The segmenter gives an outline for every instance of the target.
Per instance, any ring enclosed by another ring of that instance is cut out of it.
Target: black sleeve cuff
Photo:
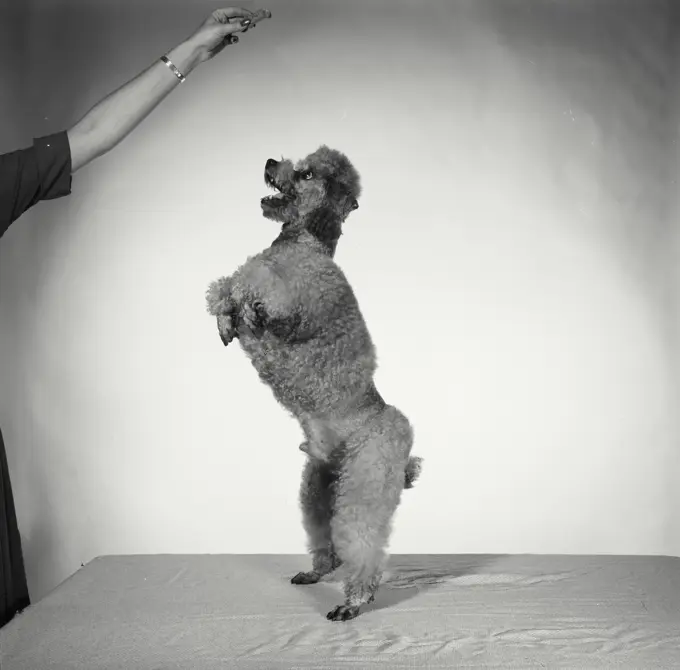
[[[41,192],[40,200],[49,200],[59,198],[70,194],[72,181],[71,168],[71,153],[66,130],[54,134],[34,139],[34,146],[36,154]]]

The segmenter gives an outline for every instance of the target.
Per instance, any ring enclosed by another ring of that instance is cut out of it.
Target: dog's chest
[[[270,333],[265,333],[261,338],[246,333],[239,338],[242,349],[247,354],[261,381],[271,389],[278,401],[290,411],[296,414],[302,411],[312,411],[316,403],[306,388],[310,372],[305,373],[305,361],[296,348],[284,344]]]
[[[239,338],[241,346],[259,375],[261,381],[270,387],[276,398],[294,414],[300,411],[313,412],[334,403],[338,397],[354,394],[372,376],[374,355],[369,335],[350,286],[339,267],[329,257],[303,249],[281,246],[270,250],[255,261],[267,266],[276,280],[259,285],[263,292],[259,297],[265,305],[271,306],[275,317],[281,319],[291,318],[296,324],[291,337],[278,337],[266,329],[262,336],[245,333]],[[282,314],[275,314],[277,304],[286,306]]]
[[[276,270],[278,274],[290,280],[295,279],[300,287],[311,287],[318,281],[321,276],[335,273],[338,269],[334,262],[330,257],[314,248],[300,243],[294,244],[284,244],[271,247],[263,253],[262,261]]]

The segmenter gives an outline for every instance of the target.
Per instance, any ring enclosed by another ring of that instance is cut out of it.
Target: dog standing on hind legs
[[[351,286],[333,258],[346,216],[357,208],[360,191],[359,175],[344,154],[324,146],[299,162],[268,160],[265,169],[265,182],[277,192],[261,201],[264,216],[284,225],[272,245],[249,260],[232,275],[213,282],[207,292],[208,311],[217,318],[219,332],[225,346],[237,337],[263,382],[269,386],[280,404],[299,420],[306,439],[300,448],[308,454],[299,494],[313,570],[292,577],[293,584],[312,584],[333,573],[344,580],[345,602],[328,613],[329,620],[349,620],[359,615],[361,606],[372,601],[381,581],[392,520],[404,488],[410,488],[420,472],[421,459],[410,456],[414,437],[409,421],[397,408],[386,403],[373,384],[377,364],[374,346]]]

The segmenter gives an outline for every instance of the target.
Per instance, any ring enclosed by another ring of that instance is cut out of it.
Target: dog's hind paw
[[[308,572],[300,572],[291,579],[291,583],[297,585],[306,585],[315,584],[319,581],[321,576],[318,572],[312,571]]]
[[[339,605],[326,615],[328,620],[335,621],[347,621],[356,618],[360,612],[360,606]]]

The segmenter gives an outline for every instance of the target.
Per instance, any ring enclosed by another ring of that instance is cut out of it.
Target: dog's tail
[[[405,469],[405,481],[404,488],[408,489],[413,487],[414,482],[418,479],[422,469],[423,458],[414,456],[410,457]]]

